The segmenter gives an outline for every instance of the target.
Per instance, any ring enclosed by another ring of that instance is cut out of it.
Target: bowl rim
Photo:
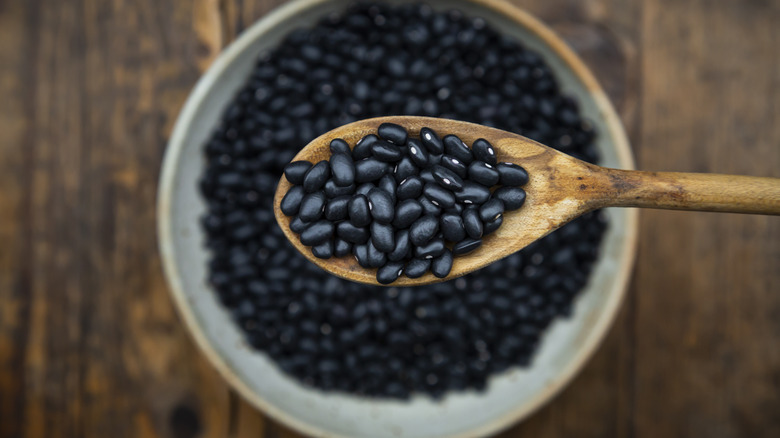
[[[176,309],[198,347],[229,385],[251,404],[272,418],[299,432],[314,436],[334,436],[332,434],[286,413],[247,386],[227,362],[213,347],[190,306],[175,261],[174,236],[171,211],[173,191],[179,158],[183,151],[188,127],[192,122],[199,106],[209,91],[214,78],[219,77],[230,65],[233,60],[267,30],[305,10],[331,0],[294,0],[272,10],[255,22],[221,52],[197,82],[179,114],[164,154],[157,196],[157,222],[158,242],[163,268]],[[592,356],[605,337],[615,318],[626,293],[635,260],[638,240],[638,210],[631,208],[626,211],[625,232],[620,250],[623,255],[603,311],[604,317],[597,319],[583,342],[583,346],[562,371],[556,381],[514,410],[489,422],[451,436],[455,437],[484,436],[495,434],[537,411],[566,387]],[[621,122],[609,99],[591,72],[575,52],[554,32],[531,14],[503,0],[465,0],[478,6],[498,12],[534,34],[557,55],[589,92],[604,121],[614,145],[619,164],[625,169],[635,169],[634,161],[628,138]]]

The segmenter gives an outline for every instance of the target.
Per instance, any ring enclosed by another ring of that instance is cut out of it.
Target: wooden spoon
[[[500,162],[513,162],[528,170],[530,181],[523,189],[527,192],[526,202],[520,209],[505,213],[502,226],[494,233],[484,238],[482,246],[472,253],[454,258],[452,271],[446,279],[440,279],[428,272],[417,280],[402,276],[389,286],[421,285],[453,279],[483,267],[518,251],[584,213],[604,207],[634,207],[780,215],[780,178],[771,178],[712,174],[633,171],[606,168],[590,164],[516,134],[471,123],[429,117],[393,116],[359,121],[342,126],[316,138],[295,156],[294,161],[305,160],[313,163],[330,158],[329,142],[337,137],[343,139],[352,147],[363,137],[376,132],[381,123],[395,123],[406,128],[410,136],[419,137],[420,128],[429,127],[440,135],[456,134],[468,145],[482,137],[493,145]],[[333,258],[325,260],[315,257],[309,248],[301,244],[297,234],[289,229],[290,218],[280,211],[280,202],[292,185],[282,176],[275,195],[274,211],[278,224],[297,250],[317,265],[337,276],[353,281],[376,285],[376,270],[360,267],[354,257]]]

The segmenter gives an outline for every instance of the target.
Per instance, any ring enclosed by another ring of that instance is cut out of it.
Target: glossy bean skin
[[[355,183],[355,166],[351,156],[345,153],[338,153],[331,156],[329,163],[333,180],[338,187],[347,187]]]
[[[397,145],[403,145],[406,141],[408,137],[407,130],[403,127],[395,124],[389,123],[384,123],[378,127],[378,136],[388,141]]]
[[[444,153],[455,158],[465,165],[470,164],[473,159],[473,154],[469,148],[460,138],[450,133],[443,138],[444,149]]]
[[[321,189],[323,187],[330,176],[330,167],[328,161],[323,160],[311,167],[305,174],[303,179],[302,186],[307,193],[311,193]]]
[[[417,198],[422,195],[422,191],[424,187],[424,181],[420,177],[416,176],[411,176],[402,181],[399,185],[397,189],[397,198],[402,201],[408,199],[412,199]]]
[[[407,277],[412,278],[418,278],[425,274],[429,269],[431,265],[431,259],[416,259],[416,258],[409,261],[405,269],[405,273]]]
[[[481,138],[474,141],[472,145],[472,151],[475,159],[480,161],[485,162],[495,167],[497,164],[497,156],[495,151],[491,144],[486,140]]]
[[[482,237],[483,233],[483,223],[479,216],[479,210],[475,207],[470,207],[465,209],[462,216],[462,221],[464,225],[465,230],[469,237],[473,239],[478,239]]]
[[[403,201],[397,206],[393,223],[394,227],[400,230],[407,228],[413,224],[423,213],[423,207],[419,202],[413,199],[408,199]]]
[[[475,250],[480,247],[482,243],[481,239],[468,238],[470,239],[465,239],[459,242],[453,246],[453,253],[456,255],[462,255],[467,254]]]
[[[523,206],[526,198],[526,194],[524,190],[516,187],[502,187],[493,192],[492,198],[501,200],[504,204],[507,211],[513,211],[518,209]]]
[[[431,266],[431,272],[438,278],[446,278],[449,274],[452,268],[453,264],[453,254],[450,250],[445,248],[442,254],[437,257],[433,259]]]
[[[371,222],[371,215],[368,198],[363,195],[357,195],[352,197],[348,204],[348,214],[350,223],[356,227],[363,227],[368,226]]]
[[[312,167],[312,163],[308,161],[297,161],[289,163],[285,168],[284,171],[285,176],[290,183],[296,185],[302,185],[304,177],[307,171]]]
[[[339,154],[344,154],[352,156],[352,151],[347,142],[342,139],[336,138],[331,141],[329,147],[332,156]]]
[[[410,230],[410,239],[415,246],[420,246],[424,245],[430,241],[438,231],[439,224],[436,216],[432,215],[427,215],[412,223]]]
[[[290,216],[296,215],[300,209],[301,203],[304,197],[305,193],[304,189],[300,186],[294,186],[286,193],[282,200],[280,204],[280,208],[285,215]]]
[[[420,132],[420,137],[422,145],[426,148],[429,154],[441,155],[444,151],[443,144],[441,140],[436,132],[429,128],[422,128]]]
[[[496,168],[500,175],[500,184],[504,186],[523,186],[529,182],[529,176],[526,170],[514,163],[497,163]]]

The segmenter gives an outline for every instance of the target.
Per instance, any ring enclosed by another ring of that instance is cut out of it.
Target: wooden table
[[[168,297],[157,253],[155,230],[155,192],[162,154],[174,120],[192,85],[224,45],[278,2],[265,0],[1,0],[0,5],[0,341],[0,437],[171,437],[289,437],[297,434],[265,418],[232,392],[194,347]],[[642,214],[638,263],[627,302],[605,343],[572,385],[536,415],[501,436],[512,437],[776,437],[780,430],[780,217],[648,211]],[[780,8],[775,1],[586,0],[517,0],[562,33],[595,69],[624,119],[641,169],[691,171],[780,176]]]

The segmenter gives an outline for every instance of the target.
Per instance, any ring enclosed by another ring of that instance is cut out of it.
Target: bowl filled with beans
[[[193,90],[178,119],[166,152],[159,191],[158,228],[162,257],[174,302],[200,348],[224,377],[248,401],[272,417],[304,433],[320,436],[421,437],[477,436],[494,433],[529,415],[561,390],[584,365],[608,330],[624,294],[636,250],[636,212],[627,208],[591,212],[516,253],[466,276],[430,285],[409,287],[392,284],[404,269],[446,277],[448,266],[441,247],[445,243],[454,255],[478,253],[480,236],[499,227],[502,212],[523,208],[525,171],[493,161],[491,144],[456,142],[445,133],[421,131],[411,142],[400,132],[376,132],[370,152],[334,138],[334,152],[348,154],[361,179],[371,174],[371,186],[350,188],[352,175],[337,172],[303,179],[316,163],[289,166],[298,151],[315,138],[335,128],[358,120],[397,115],[425,116],[466,121],[517,133],[586,161],[610,167],[634,168],[626,136],[607,98],[585,66],[561,40],[535,19],[504,2],[480,0],[374,3],[339,0],[297,0],[280,7],[250,27],[220,55]],[[369,256],[383,261],[382,287],[355,283],[328,274],[292,246],[273,216],[274,194],[285,169],[300,185],[301,198],[289,217],[299,217],[305,183],[318,194],[307,199],[305,215],[331,215],[331,234],[345,238],[324,247],[322,235],[307,234],[310,250],[328,257],[354,257],[371,267]],[[389,240],[366,246],[350,215]],[[396,150],[401,146],[416,173],[384,178],[401,166]],[[398,236],[406,236],[415,250],[391,261]],[[439,149],[459,162],[430,161]],[[471,171],[463,161],[466,151],[479,159]],[[432,183],[453,187],[453,194],[427,184]],[[492,192],[501,202],[481,200]],[[382,213],[389,202],[393,218]]]

